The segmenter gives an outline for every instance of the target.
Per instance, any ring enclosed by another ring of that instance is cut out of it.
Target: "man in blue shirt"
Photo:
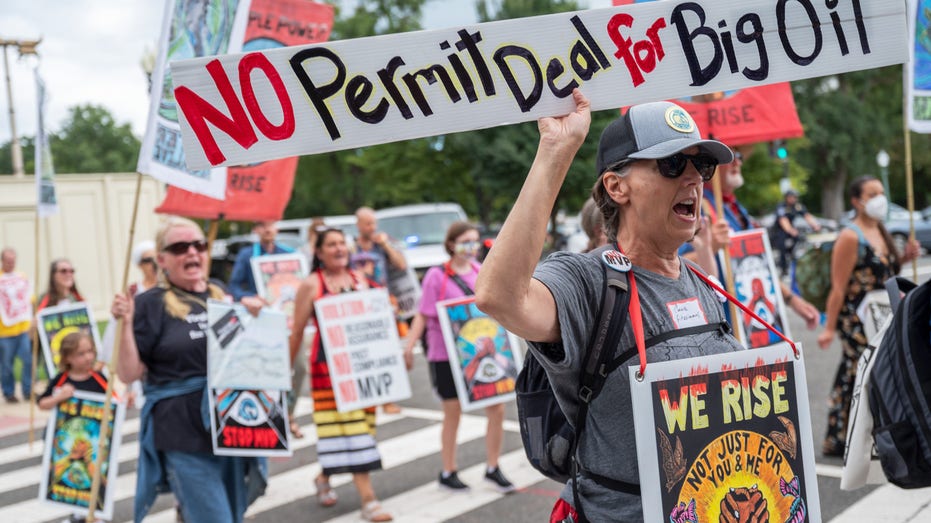
[[[251,258],[264,255],[288,253],[295,252],[290,248],[280,244],[275,241],[278,231],[275,221],[256,221],[253,227],[253,233],[259,240],[250,247],[245,247],[240,250],[235,261],[228,287],[235,301],[239,301],[244,297],[257,295],[257,290],[251,266]]]

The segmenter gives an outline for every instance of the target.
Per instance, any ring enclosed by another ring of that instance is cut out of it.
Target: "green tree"
[[[71,107],[68,118],[59,133],[52,135],[50,141],[56,173],[86,173],[131,172],[135,170],[140,149],[140,142],[132,133],[131,127],[128,123],[118,124],[108,110],[101,106],[89,104]]]
[[[848,205],[845,193],[848,183],[854,178],[863,174],[879,175],[875,157],[879,149],[885,149],[895,156],[901,158],[895,151],[902,151],[902,66],[885,67],[793,82],[793,89],[800,118],[805,129],[805,136],[790,146],[791,157],[809,170],[811,182],[808,187],[808,199],[812,201],[820,199],[821,214],[838,220]]]
[[[59,132],[50,134],[49,141],[56,173],[92,173],[131,172],[135,170],[141,143],[133,134],[129,123],[118,124],[108,110],[101,106],[87,104],[72,107]],[[34,137],[21,138],[24,162],[24,170],[28,173],[34,172]],[[12,173],[11,160],[11,146],[9,142],[0,147],[0,173]]]

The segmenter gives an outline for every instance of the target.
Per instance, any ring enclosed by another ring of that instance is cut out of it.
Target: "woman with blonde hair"
[[[207,245],[201,227],[186,218],[170,217],[161,226],[156,236],[156,260],[162,274],[162,284],[133,298],[126,294],[116,294],[111,311],[114,317],[123,320],[117,374],[124,383],[143,378],[147,400],[140,416],[138,475],[134,510],[136,521],[141,521],[153,503],[158,492],[168,486],[177,498],[185,522],[216,521],[241,522],[254,488],[264,489],[263,479],[256,475],[263,465],[255,458],[217,456],[213,455],[210,431],[202,415],[207,399],[206,375],[207,369],[207,299],[229,300],[223,288],[207,281]],[[258,314],[262,301],[254,297],[241,300],[251,313]]]

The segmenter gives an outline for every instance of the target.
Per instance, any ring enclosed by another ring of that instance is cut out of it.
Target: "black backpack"
[[[894,312],[891,322],[875,352],[868,390],[869,407],[874,420],[874,443],[884,474],[890,482],[902,488],[919,488],[931,486],[931,324],[931,280],[917,287],[913,282],[900,278],[893,278],[886,282]],[[900,300],[900,289],[908,292]]]

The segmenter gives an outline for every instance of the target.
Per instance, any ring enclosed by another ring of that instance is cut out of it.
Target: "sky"
[[[57,132],[67,119],[69,108],[86,103],[102,106],[112,114],[117,124],[130,123],[135,135],[141,138],[145,131],[149,105],[147,81],[140,63],[147,50],[156,50],[161,29],[164,4],[163,0],[0,0],[0,40],[42,40],[38,47],[39,57],[19,58],[14,46],[7,50],[17,136],[35,136],[37,118],[36,91],[33,69],[37,62],[48,93],[46,124],[49,132]],[[429,0],[425,6],[423,24],[426,30],[476,22],[473,0]],[[11,136],[7,88],[4,81],[0,98],[0,144],[8,142]],[[611,6],[611,0],[580,0],[592,8]]]

